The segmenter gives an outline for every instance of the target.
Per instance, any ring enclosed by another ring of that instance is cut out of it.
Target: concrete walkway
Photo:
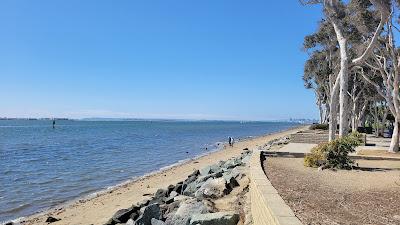
[[[310,153],[311,149],[316,146],[318,145],[316,144],[298,143],[290,143],[280,148],[272,151],[276,152],[280,152],[297,153],[303,153],[305,154]]]

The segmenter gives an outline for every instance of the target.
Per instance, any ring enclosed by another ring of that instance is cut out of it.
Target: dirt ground
[[[342,171],[333,171],[329,170],[319,171],[313,168],[307,168],[303,166],[303,158],[268,157],[264,162],[264,169],[268,177],[274,186],[285,201],[292,209],[298,218],[305,224],[319,225],[334,224],[387,225],[396,224],[400,225],[400,161],[374,160],[357,160],[360,170]]]
[[[396,158],[400,158],[400,153],[393,153],[389,152],[386,150],[370,150],[362,149],[356,153],[358,154],[356,155],[375,156],[382,156]]]

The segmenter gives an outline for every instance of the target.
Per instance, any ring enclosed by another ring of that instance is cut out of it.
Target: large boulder
[[[137,218],[138,212],[137,212],[140,208],[137,206],[133,205],[133,206],[127,209],[124,209],[118,210],[106,224],[107,225],[112,225],[120,223],[125,223],[131,218],[135,219],[136,216]]]
[[[165,225],[165,221],[164,223],[163,221],[152,218],[151,221],[151,225]]]
[[[184,190],[182,194],[188,196],[193,196],[194,192],[195,194],[197,184],[194,182],[190,183],[189,183]]]
[[[229,212],[217,212],[217,213],[197,214],[192,216],[189,225],[235,225],[237,224],[239,220],[239,216],[237,213]]]
[[[249,155],[245,156],[242,160],[242,163],[246,164],[250,161],[251,157],[251,155]]]
[[[165,200],[165,203],[168,204],[172,203],[173,202],[175,197],[178,196],[178,193],[174,191],[173,190]]]
[[[240,177],[238,176],[242,173],[240,172],[239,171],[237,167],[233,168],[230,172],[230,175],[235,178]]]
[[[222,167],[226,169],[232,169],[232,168],[236,167],[236,163],[235,163],[234,159],[230,159],[226,161]]]
[[[201,201],[192,198],[186,200],[182,202],[176,212],[171,216],[167,217],[166,222],[167,225],[186,225],[189,223],[191,215],[197,214],[208,213],[209,211],[206,205]]]
[[[144,206],[143,212],[136,221],[136,225],[151,225],[151,220],[152,218],[160,220],[162,216],[160,208],[158,204],[152,204],[145,207]]]
[[[178,182],[180,183],[177,183],[173,189],[173,191],[174,191],[180,194],[183,192],[181,191],[185,189],[187,185],[182,182]]]
[[[207,175],[211,173],[211,166],[207,166],[199,170],[201,176],[203,176]]]
[[[222,176],[221,178],[211,179],[207,180],[195,193],[195,197],[200,198],[219,198],[223,196],[226,192],[227,187],[226,186],[226,181]]]
[[[222,177],[223,174],[222,171],[218,171],[218,172],[202,176],[199,176],[196,181],[197,183],[201,183],[206,181],[211,178],[217,178]]]

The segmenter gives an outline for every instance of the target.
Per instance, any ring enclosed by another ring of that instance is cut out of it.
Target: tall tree
[[[354,9],[356,12],[348,10],[352,7],[349,7],[351,2],[346,5],[341,0],[300,0],[304,4],[311,4],[322,3],[325,16],[334,29],[338,45],[340,56],[340,67],[337,78],[331,90],[331,113],[329,134],[330,140],[334,139],[335,135],[334,131],[336,127],[336,109],[339,108],[339,136],[343,136],[348,133],[349,117],[350,111],[347,110],[348,104],[349,71],[351,67],[362,64],[366,59],[370,57],[372,51],[377,42],[379,36],[384,25],[387,21],[390,13],[390,1],[386,0],[369,0],[371,7],[363,0],[353,1],[356,3]],[[373,33],[369,33],[365,35],[368,39],[365,47],[361,54],[355,55],[351,55],[349,51],[348,41],[352,33],[353,27],[347,18],[351,15],[357,15],[356,11],[362,11],[366,12],[373,11],[375,13],[380,15],[380,21]],[[338,96],[339,101],[336,100]]]

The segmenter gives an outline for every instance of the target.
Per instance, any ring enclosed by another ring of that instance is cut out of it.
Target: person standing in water
[[[52,124],[54,130],[55,128],[55,119],[53,119]]]

